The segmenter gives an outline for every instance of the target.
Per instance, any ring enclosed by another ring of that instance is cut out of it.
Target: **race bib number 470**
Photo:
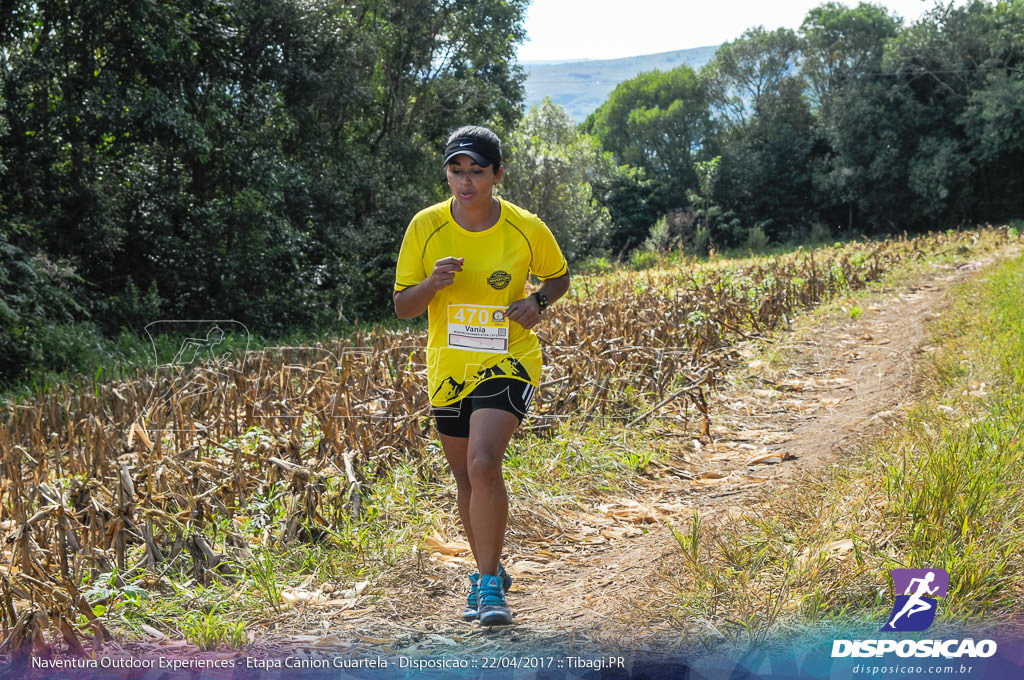
[[[454,349],[500,353],[508,352],[509,323],[505,315],[505,307],[472,305],[449,305],[447,309],[448,347]]]

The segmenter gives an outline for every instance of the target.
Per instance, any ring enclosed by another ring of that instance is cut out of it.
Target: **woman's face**
[[[467,155],[463,154],[453,158],[446,167],[448,183],[454,197],[461,204],[467,207],[482,207],[490,203],[494,188],[500,181],[503,175],[504,167],[499,167],[496,172],[493,165],[486,167],[481,167]]]

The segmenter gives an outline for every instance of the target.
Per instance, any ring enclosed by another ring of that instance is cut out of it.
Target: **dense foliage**
[[[504,144],[506,172],[499,190],[504,196],[540,215],[553,232],[566,258],[573,263],[588,257],[604,255],[612,228],[612,223],[607,209],[594,198],[592,186],[610,182],[619,172],[609,153],[602,151],[596,139],[581,132],[563,108],[546,99],[541,104],[530,109]]]
[[[54,0],[7,3],[0,19],[0,313],[0,379],[14,377],[31,366],[55,366],[56,356],[71,349],[61,338],[135,329],[158,319],[236,319],[263,336],[376,315],[388,304],[395,250],[408,219],[443,189],[438,148],[453,127],[479,121],[507,131],[520,115],[522,75],[513,60],[527,0],[187,0]]]
[[[0,380],[20,379],[38,368],[80,369],[112,336],[138,334],[146,324],[163,319],[233,319],[268,338],[389,315],[394,256],[405,225],[418,209],[445,194],[438,149],[449,131],[467,122],[491,125],[504,137],[509,158],[505,195],[547,219],[572,259],[681,244],[695,251],[821,237],[916,231],[1020,218],[1024,207],[1024,0],[974,0],[960,7],[939,5],[911,27],[876,5],[829,2],[810,11],[799,31],[753,28],[723,47],[699,73],[686,66],[625,80],[579,129],[550,102],[522,115],[522,75],[514,60],[528,0],[46,0],[14,0],[0,15]]]

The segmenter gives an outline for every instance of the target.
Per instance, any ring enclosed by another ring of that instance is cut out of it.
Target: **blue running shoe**
[[[512,578],[504,568],[502,564],[499,562],[498,572],[498,576],[501,578],[503,590],[504,592],[508,592],[511,587],[512,583]]]
[[[508,625],[512,623],[512,614],[506,603],[502,580],[498,576],[482,575],[479,579],[479,596],[477,608],[480,624],[484,626]]]
[[[469,578],[471,585],[469,593],[467,597],[467,603],[462,613],[462,618],[467,621],[472,621],[478,617],[479,582],[479,574],[474,572]],[[503,591],[507,592],[511,587],[513,579],[499,562],[499,571],[498,576],[501,578]]]
[[[478,614],[479,584],[479,574],[474,572],[469,578],[471,585],[467,599],[467,603],[462,614],[463,619],[467,621],[471,621],[477,618]]]

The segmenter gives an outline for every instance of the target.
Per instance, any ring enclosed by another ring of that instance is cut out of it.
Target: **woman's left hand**
[[[541,316],[539,303],[533,294],[510,304],[505,313],[508,319],[517,323],[526,329],[531,329],[539,323]]]

